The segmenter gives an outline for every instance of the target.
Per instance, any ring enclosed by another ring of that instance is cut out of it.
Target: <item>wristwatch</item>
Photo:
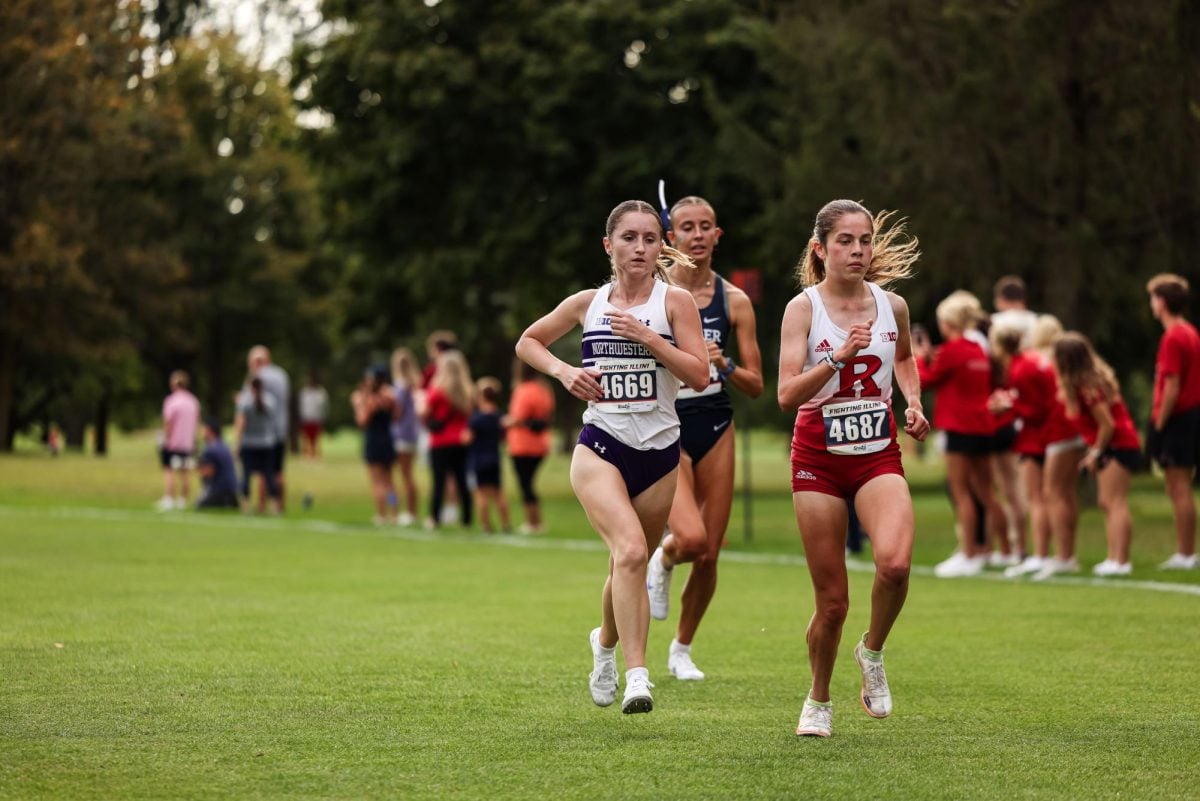
[[[720,376],[723,380],[729,377],[736,369],[736,364],[733,358],[729,357],[726,357],[727,367],[718,371]]]
[[[836,372],[840,372],[845,366],[845,362],[834,360],[831,354],[827,354],[822,358],[821,362],[828,365]]]

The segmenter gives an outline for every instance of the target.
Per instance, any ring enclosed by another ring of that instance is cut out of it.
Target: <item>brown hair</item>
[[[491,376],[484,376],[477,380],[476,385],[476,389],[478,396],[491,403],[498,404],[500,400],[502,391],[502,385],[499,379]]]
[[[829,233],[840,218],[848,214],[864,214],[871,224],[873,235],[873,257],[863,279],[884,288],[912,275],[912,267],[920,256],[918,239],[907,233],[906,218],[900,218],[889,224],[896,212],[884,210],[875,216],[859,202],[842,199],[828,202],[817,214],[811,238],[806,248],[804,256],[797,268],[797,277],[801,286],[812,286],[825,279],[825,264],[815,251],[814,244],[825,245]]]
[[[172,389],[181,388],[186,389],[189,384],[189,377],[187,372],[183,370],[175,370],[170,374],[169,381],[169,387]]]
[[[1054,344],[1054,357],[1055,369],[1068,411],[1072,416],[1079,413],[1078,400],[1079,394],[1098,394],[1107,402],[1111,402],[1119,396],[1119,384],[1111,367],[1095,351],[1086,336],[1076,331],[1067,331]]]
[[[1179,316],[1186,312],[1189,293],[1189,285],[1187,280],[1181,276],[1170,273],[1162,273],[1151,278],[1147,285],[1147,290],[1150,294],[1161,298],[1170,315]]]
[[[670,267],[677,263],[694,270],[696,266],[688,256],[668,245],[664,239],[658,259],[656,260],[655,277],[667,284],[673,284],[669,272]],[[660,233],[662,224],[657,211],[649,204],[640,200],[627,200],[617,205],[610,213],[606,222],[606,237],[611,238],[617,226],[622,218],[629,213],[644,213],[649,214],[659,221]],[[613,275],[615,279],[615,270]]]
[[[1015,275],[1005,275],[996,281],[993,291],[994,297],[1003,299],[1010,302],[1025,302],[1027,297],[1026,285],[1023,279]]]

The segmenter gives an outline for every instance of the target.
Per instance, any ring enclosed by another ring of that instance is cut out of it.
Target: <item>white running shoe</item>
[[[987,558],[987,567],[1004,568],[1015,566],[1021,563],[1021,559],[1019,555],[1014,553],[1007,554],[997,551],[992,551]]]
[[[826,705],[818,705],[813,703],[810,697],[806,697],[795,733],[799,736],[806,736],[829,737],[832,733],[832,704]]]
[[[1059,574],[1079,573],[1080,568],[1077,560],[1075,557],[1065,560],[1050,557],[1045,560],[1042,569],[1032,576],[1032,580],[1037,581],[1041,581]]]
[[[396,524],[401,527],[411,527],[417,523],[415,516],[408,512],[401,512],[396,519]]]
[[[983,570],[987,562],[987,557],[984,553],[973,557],[966,556],[957,550],[951,557],[935,566],[934,571],[935,576],[942,578],[966,577],[979,575]]]
[[[882,659],[877,662],[867,658],[863,650],[865,646],[861,638],[854,648],[854,656],[862,672],[863,682],[860,697],[863,708],[872,718],[886,718],[892,711],[892,701]]]
[[[668,658],[668,672],[679,680],[690,681],[697,681],[705,679],[705,675],[694,663],[690,655],[690,650],[677,650],[675,641],[673,639]]]
[[[1016,578],[1040,571],[1044,565],[1046,560],[1041,557],[1035,556],[1028,556],[1021,562],[1005,569],[1004,574],[1005,578]]]
[[[1161,570],[1192,570],[1197,568],[1197,555],[1194,553],[1190,555],[1184,555],[1177,552],[1163,562],[1157,567]]]
[[[171,511],[175,509],[175,503],[173,498],[169,496],[163,496],[155,505],[156,510],[162,512]]]
[[[647,568],[647,588],[649,599],[651,617],[657,620],[664,620],[668,617],[669,609],[671,570],[667,570],[662,563],[663,552],[660,545],[650,557]]]
[[[604,707],[612,704],[615,700],[618,687],[618,677],[616,665],[615,652],[606,656],[601,653],[599,640],[600,628],[596,627],[590,634],[589,640],[593,656],[594,669],[589,676],[589,688],[592,699],[596,705]]]
[[[647,671],[643,668],[630,675],[627,671],[627,685],[622,706],[622,712],[626,714],[645,713],[651,712],[653,708],[653,701],[649,690],[655,686],[649,680]]]
[[[1132,568],[1131,563],[1121,563],[1107,559],[1093,567],[1093,574],[1097,576],[1126,576],[1131,574]]]

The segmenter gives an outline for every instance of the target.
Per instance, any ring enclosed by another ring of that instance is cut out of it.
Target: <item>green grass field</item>
[[[373,528],[354,437],[337,437],[322,463],[289,462],[289,493],[315,497],[310,511],[294,502],[284,518],[152,512],[161,487],[149,436],[118,438],[110,458],[48,457],[29,449],[0,460],[0,798],[936,798],[1194,798],[1200,731],[1194,698],[1200,575],[1160,574],[1153,565],[1172,551],[1169,509],[1155,478],[1139,477],[1132,502],[1136,521],[1133,580],[1062,579],[1038,585],[994,579],[935,580],[928,569],[953,548],[949,513],[936,464],[910,461],[918,518],[916,568],[908,604],[888,646],[888,668],[897,710],[889,720],[873,721],[858,708],[851,641],[865,626],[870,573],[852,571],[852,610],[834,683],[835,737],[799,740],[792,733],[807,684],[803,634],[813,604],[788,499],[783,441],[755,433],[754,539],[744,543],[741,508],[735,509],[718,592],[693,652],[709,679],[686,685],[666,676],[665,653],[675,620],[652,625],[650,647],[656,711],[636,717],[592,706],[585,686],[605,555],[570,494],[562,458],[543,469],[550,534],[535,539]],[[1081,559],[1088,565],[1104,557],[1100,516],[1090,509],[1081,523]]]

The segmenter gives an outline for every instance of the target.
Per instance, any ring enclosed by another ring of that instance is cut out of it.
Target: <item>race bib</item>
[[[657,369],[654,359],[602,359],[595,362],[595,366],[600,372],[600,382],[603,394],[602,400],[596,402],[605,412],[632,413],[652,411],[657,408]]]
[[[826,448],[828,452],[840,455],[858,455],[879,452],[887,447],[891,439],[890,411],[887,403],[877,400],[864,400],[860,399],[828,404],[822,407]]]

